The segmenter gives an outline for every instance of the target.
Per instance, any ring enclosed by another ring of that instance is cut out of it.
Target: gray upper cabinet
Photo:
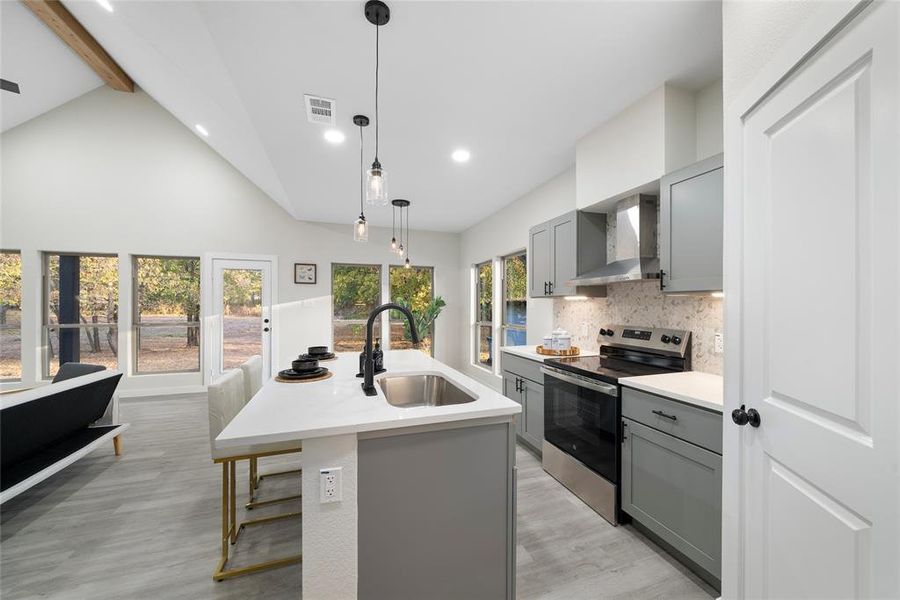
[[[566,283],[576,276],[577,237],[576,232],[576,223],[577,213],[572,212],[551,221],[550,226],[553,241],[552,262],[552,282],[550,291],[551,295],[559,296],[574,295],[575,286],[570,286]]]
[[[532,227],[529,232],[529,271],[531,297],[546,297],[574,295],[577,289],[567,283],[579,274],[596,269],[606,264],[606,214],[572,211],[554,219]]]
[[[551,236],[549,222],[531,228],[529,235],[528,266],[530,281],[530,297],[546,296],[548,292],[548,284],[551,279]]]
[[[720,154],[664,176],[660,181],[660,223],[659,240],[660,262],[663,273],[663,291],[673,293],[717,291],[722,289],[723,269],[723,229],[724,205],[723,155]]]

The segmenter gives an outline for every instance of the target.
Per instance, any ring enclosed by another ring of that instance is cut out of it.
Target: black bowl
[[[326,346],[309,346],[308,349],[308,354],[313,356],[318,355],[324,355],[329,354],[328,347]]]
[[[297,359],[292,362],[292,369],[298,373],[302,373],[316,370],[319,367],[317,359]]]

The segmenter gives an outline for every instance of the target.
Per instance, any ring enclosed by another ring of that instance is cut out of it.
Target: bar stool
[[[260,468],[258,458],[251,458],[249,464],[249,502],[244,506],[248,510],[287,501],[301,499],[302,495],[295,495],[263,501],[256,501],[256,494],[261,482],[264,478],[296,474],[302,476],[302,468],[283,470],[273,466]],[[244,401],[245,405],[261,389],[263,381],[263,365],[262,356],[254,355],[239,366],[243,374],[244,388]]]
[[[297,563],[302,561],[302,553],[233,569],[226,569],[231,545],[236,544],[239,535],[245,527],[265,524],[301,516],[299,511],[237,522],[236,485],[236,465],[238,461],[299,452],[299,443],[265,444],[219,450],[215,448],[214,440],[244,405],[245,390],[242,371],[236,368],[208,386],[208,407],[211,455],[213,462],[222,465],[222,512],[221,555],[213,575],[216,581]]]

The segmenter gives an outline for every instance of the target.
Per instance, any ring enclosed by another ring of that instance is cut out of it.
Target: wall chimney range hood
[[[616,205],[615,220],[616,224],[614,261],[601,268],[579,275],[570,282],[573,286],[597,286],[620,282],[660,278],[660,264],[657,252],[657,206],[656,197],[642,194],[628,197],[622,200]]]

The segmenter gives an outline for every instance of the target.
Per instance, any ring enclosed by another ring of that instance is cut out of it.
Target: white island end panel
[[[341,600],[357,598],[358,563],[357,434],[348,434],[304,440],[301,455],[303,472],[302,479],[302,510],[303,514],[302,547],[303,563],[302,588],[304,597],[326,600]],[[341,501],[320,504],[319,478],[321,469],[329,469],[341,467]]]

